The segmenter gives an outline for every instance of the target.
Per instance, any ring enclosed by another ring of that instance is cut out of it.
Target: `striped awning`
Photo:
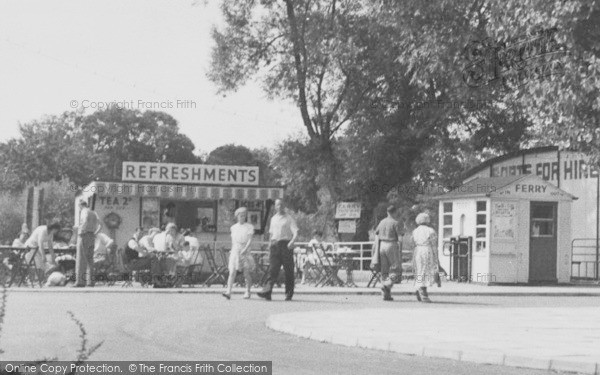
[[[95,181],[83,188],[82,196],[88,198],[95,194],[102,196],[130,196],[157,197],[169,199],[193,199],[206,200],[227,199],[250,200],[262,200],[283,198],[284,190],[282,187],[237,187],[215,186],[200,185],[196,186],[171,184],[153,184],[133,183],[101,182]]]

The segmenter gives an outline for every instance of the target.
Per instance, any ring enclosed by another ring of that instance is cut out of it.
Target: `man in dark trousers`
[[[293,246],[298,234],[298,228],[294,220],[290,215],[286,213],[285,206],[281,199],[275,200],[275,214],[271,219],[269,228],[270,240],[270,257],[269,276],[265,284],[262,292],[257,293],[258,296],[267,300],[271,300],[272,287],[277,280],[282,265],[283,265],[285,276],[285,301],[291,301],[293,296],[294,288],[294,267]]]
[[[396,219],[397,211],[396,207],[392,205],[387,208],[387,217],[380,222],[375,232],[377,248],[376,253],[371,263],[372,268],[379,266],[381,270],[383,299],[386,301],[392,301],[391,290],[394,283],[399,283],[401,276],[401,248],[403,232],[400,229],[400,225]]]
[[[88,208],[88,204],[85,200],[81,199],[79,203],[80,208],[76,260],[76,280],[75,287],[86,287],[86,280],[89,287],[94,286],[94,267],[93,258],[96,236],[102,228],[102,224],[97,213]],[[85,281],[83,276],[87,274]]]

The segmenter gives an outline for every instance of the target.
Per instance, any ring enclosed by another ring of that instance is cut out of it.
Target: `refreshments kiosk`
[[[570,282],[571,272],[571,203],[577,198],[535,175],[523,175],[473,179],[439,198],[439,249],[440,265],[446,270],[456,270],[462,264],[461,279],[485,284],[496,283],[545,283]]]
[[[230,228],[235,222],[234,211],[241,206],[248,207],[248,221],[255,227],[255,234],[258,241],[265,230],[275,198],[283,198],[284,188],[279,186],[259,186],[259,169],[254,166],[227,166],[196,164],[175,164],[144,162],[124,162],[121,182],[105,182],[95,181],[86,186],[79,197],[88,200],[90,207],[98,213],[104,225],[103,231],[115,240],[119,246],[125,244],[137,227],[161,227],[172,221],[180,228],[188,228],[195,232],[200,241],[230,241]],[[80,215],[75,214],[76,226]]]

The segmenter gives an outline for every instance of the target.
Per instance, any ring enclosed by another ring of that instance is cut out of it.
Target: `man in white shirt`
[[[285,276],[285,285],[286,301],[291,301],[294,290],[294,258],[293,253],[294,243],[298,234],[298,228],[295,221],[290,215],[286,213],[285,206],[281,199],[275,200],[275,215],[271,218],[269,231],[270,237],[270,257],[269,276],[261,292],[257,293],[258,296],[267,300],[271,300],[272,287],[277,280],[282,265],[283,265]]]
[[[135,270],[150,269],[153,259],[157,257],[152,252],[154,251],[153,238],[160,232],[160,228],[151,228],[146,236],[142,236],[143,230],[142,228],[137,228],[132,238],[128,242],[126,248],[126,252],[130,270]]]
[[[38,274],[43,277],[44,270],[47,270],[51,267],[56,265],[55,260],[55,256],[53,248],[53,236],[60,231],[61,227],[59,223],[55,222],[47,226],[46,225],[38,226],[25,242],[25,247],[32,249],[27,253],[25,258],[27,263],[31,263],[32,259],[35,263],[35,268],[39,270]],[[50,260],[49,262],[45,254],[45,247],[47,246],[50,256]]]
[[[93,259],[96,235],[100,232],[102,225],[97,213],[89,209],[86,201],[82,199],[79,202],[80,211],[79,216],[79,222],[76,263],[76,280],[75,287],[86,287],[86,281],[88,286],[92,287],[94,284],[93,280],[94,274],[93,270],[94,266]],[[85,281],[84,274],[87,274]]]

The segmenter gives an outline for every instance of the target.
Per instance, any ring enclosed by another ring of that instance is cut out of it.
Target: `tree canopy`
[[[118,180],[121,176],[121,162],[126,161],[144,161],[194,163],[199,159],[193,153],[195,147],[190,139],[179,132],[177,122],[168,114],[150,111],[144,112],[115,108],[86,115],[75,112],[67,112],[57,116],[48,116],[43,119],[20,125],[21,137],[0,144],[0,157],[5,169],[1,182],[1,189],[15,191],[20,189],[27,183],[37,184],[49,181],[58,181],[65,178],[77,185],[84,185],[94,180]]]

